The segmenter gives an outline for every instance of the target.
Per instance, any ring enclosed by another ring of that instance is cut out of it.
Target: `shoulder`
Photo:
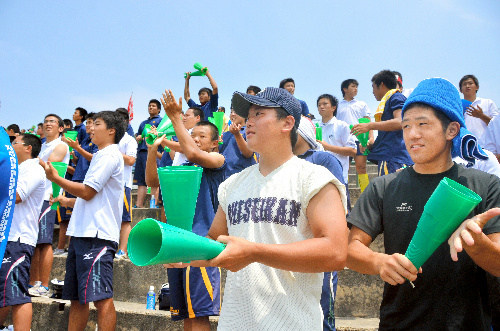
[[[398,91],[399,92],[395,92],[390,98],[391,102],[405,102],[407,98],[401,93]]]

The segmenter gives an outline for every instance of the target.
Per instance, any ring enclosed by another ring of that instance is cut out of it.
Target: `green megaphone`
[[[205,76],[205,73],[201,71],[194,71],[196,72],[192,72],[191,71],[190,76]],[[185,79],[187,77],[187,73],[185,73],[184,76]]]
[[[127,250],[131,262],[138,266],[154,265],[159,264],[184,262],[192,260],[206,260],[214,258],[222,252],[226,245],[222,243],[203,237],[186,230],[149,218],[141,221],[131,230],[128,241]]]
[[[219,136],[220,135],[222,134],[224,118],[224,113],[222,112],[214,112],[213,114],[213,118],[214,122],[213,123],[217,128],[219,132]],[[223,144],[223,142],[219,140],[219,144]]]
[[[316,140],[322,141],[322,129],[319,125],[318,123],[315,124],[316,136]]]
[[[151,145],[158,137],[159,136],[164,135],[168,137],[171,136],[175,136],[175,131],[172,123],[168,116],[164,116],[158,125],[156,129],[158,134],[154,134],[150,132],[151,130],[151,126],[148,127],[148,130],[146,130],[146,125],[144,130],[143,131],[143,137],[145,137],[147,143]]]
[[[190,76],[205,76],[206,74],[207,68],[203,69],[203,66],[198,62],[193,65],[193,66],[197,71],[190,73]],[[185,73],[184,76],[185,79],[187,77],[187,73]]]
[[[356,136],[359,141],[361,145],[361,146],[366,147],[369,140],[369,132],[364,132],[366,133],[361,133],[357,135]],[[370,121],[370,119],[365,118],[362,118],[358,119],[359,124],[360,123],[369,123]],[[364,155],[368,155],[369,151],[367,148],[363,154]],[[354,125],[350,125],[350,129],[352,130],[353,126]]]
[[[440,182],[425,205],[424,210],[418,223],[416,230],[406,251],[405,255],[418,270],[443,242],[447,241],[451,234],[455,231],[482,199],[479,195],[466,187],[450,179],[445,177]]]
[[[63,162],[51,162],[52,166],[57,170],[59,176],[64,178],[65,177],[68,166],[69,165]],[[52,186],[53,192],[52,194],[54,198],[58,197],[60,195],[61,187],[58,185],[52,182]],[[56,202],[52,204],[51,209],[53,210],[57,210],[57,209],[60,204],[59,202]]]

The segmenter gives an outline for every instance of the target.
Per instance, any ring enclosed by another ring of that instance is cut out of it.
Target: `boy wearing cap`
[[[492,272],[492,256],[488,253],[482,253],[473,246],[465,246],[466,254],[461,254],[457,262],[452,261],[448,244],[444,242],[418,271],[404,255],[417,226],[425,204],[441,180],[447,177],[469,188],[481,196],[482,200],[468,217],[478,215],[482,218],[494,216],[487,210],[500,206],[500,178],[474,169],[468,169],[453,162],[452,157],[459,155],[467,161],[472,163],[476,159],[484,159],[485,155],[475,144],[476,140],[465,127],[461,102],[457,89],[447,80],[436,78],[422,81],[404,104],[402,125],[405,143],[414,165],[396,173],[373,179],[347,218],[352,227],[349,236],[349,248],[347,266],[351,269],[366,274],[378,274],[386,282],[380,312],[380,330],[402,329],[407,330],[491,330],[491,314],[488,299],[485,271]],[[497,246],[500,242],[500,220],[496,216],[484,227],[483,232]],[[383,231],[385,254],[370,251],[369,245]],[[414,289],[406,279],[413,281]]]
[[[187,159],[186,166],[197,166],[203,168],[201,182],[196,204],[192,232],[201,236],[206,236],[214,218],[218,203],[217,193],[219,186],[225,179],[225,172],[226,164],[224,156],[218,153],[219,132],[216,126],[207,121],[197,122],[192,129],[191,134],[187,131],[182,118],[182,98],[176,103],[171,96],[171,92],[166,92],[161,100],[167,115],[171,120],[178,139],[178,143]],[[183,320],[185,330],[210,330],[209,316],[218,316],[220,311],[220,271],[219,267],[204,266],[200,268],[191,266],[181,269],[171,269],[167,270],[170,287],[171,318],[175,321]],[[153,187],[160,186],[155,163],[152,158],[151,152],[162,143],[163,137],[159,137],[152,145],[148,145],[150,151],[147,164],[147,181]]]
[[[91,134],[93,143],[98,146],[99,151],[94,154],[83,183],[73,182],[60,177],[57,172],[51,164],[40,161],[48,179],[75,196],[77,200],[71,199],[74,206],[72,215],[66,235],[71,236],[66,264],[66,270],[62,298],[71,301],[69,317],[69,330],[83,330],[87,324],[89,313],[89,302],[93,302],[97,310],[97,323],[100,330],[114,330],[116,326],[116,313],[113,301],[113,259],[118,247],[123,208],[124,168],[124,158],[117,145],[125,133],[125,127],[123,119],[119,114],[113,111],[102,111],[95,115]]]
[[[328,169],[346,188],[348,203],[348,210],[350,205],[348,190],[348,185],[344,182],[342,166],[339,160],[332,154],[324,151],[321,145],[316,141],[315,126],[308,118],[302,116],[298,129],[298,138],[292,152],[298,157],[317,165],[320,165]],[[335,321],[334,306],[338,281],[337,272],[325,272],[324,274],[322,291],[320,303],[323,311],[323,330],[335,330]]]
[[[378,130],[378,134],[375,141],[369,140],[368,145],[370,152],[368,156],[368,160],[378,164],[378,172],[379,176],[395,172],[405,166],[413,163],[405,147],[401,125],[401,110],[407,98],[397,90],[397,81],[394,73],[389,70],[383,70],[372,77],[372,83],[373,93],[377,101],[381,101],[374,115],[375,122],[354,124],[351,133],[356,135],[374,130]]]
[[[213,117],[213,113],[217,111],[218,107],[218,89],[217,84],[209,72],[208,68],[205,67],[201,70],[206,69],[205,75],[209,80],[212,89],[205,87],[200,89],[198,93],[200,103],[199,105],[194,101],[190,98],[189,81],[191,77],[190,72],[187,73],[185,80],[184,99],[187,103],[190,108],[196,107],[201,108],[204,113],[204,117],[207,121],[209,117]]]
[[[490,122],[498,113],[498,108],[492,100],[477,97],[477,92],[479,89],[479,83],[477,78],[473,75],[466,75],[461,78],[459,85],[460,91],[463,95],[465,100],[472,102],[466,110],[464,115],[465,119],[465,123],[467,127],[479,140],[480,145],[484,145],[483,135],[487,126]]]
[[[322,313],[320,303],[323,272],[343,269],[346,251],[347,228],[345,222],[346,204],[345,187],[326,169],[295,157],[291,150],[297,138],[297,127],[300,121],[301,111],[300,103],[284,89],[268,87],[256,96],[235,92],[231,101],[235,112],[248,120],[246,129],[248,148],[260,154],[260,163],[245,169],[226,180],[219,188],[219,207],[209,232],[208,237],[227,243],[226,249],[217,257],[209,261],[196,261],[201,265],[219,266],[229,270],[225,288],[224,302],[218,326],[218,330],[254,329],[259,328],[273,330],[301,330],[322,328]],[[171,95],[167,102],[174,102]]]
[[[28,293],[29,274],[31,261],[38,237],[38,218],[42,204],[45,190],[45,174],[38,161],[37,157],[41,148],[41,140],[33,134],[19,134],[12,143],[12,147],[17,157],[19,164],[19,172],[16,193],[15,207],[7,244],[0,271],[0,326],[5,321],[11,307],[13,323],[16,330],[29,330],[31,326],[32,314],[31,298]]]

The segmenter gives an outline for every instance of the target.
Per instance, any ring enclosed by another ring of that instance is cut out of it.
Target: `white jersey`
[[[15,206],[11,227],[8,239],[8,241],[15,241],[19,240],[21,243],[36,246],[38,235],[38,219],[42,205],[45,188],[46,177],[45,172],[39,163],[38,159],[29,159],[19,164],[19,172],[17,184],[17,193],[22,201]]]
[[[97,238],[113,241],[118,243],[121,225],[123,209],[124,193],[123,195],[124,181],[123,173],[124,167],[123,156],[116,144],[112,144],[94,154],[83,183],[97,191],[97,193],[91,200],[87,201],[77,197],[67,231],[67,236]]]
[[[119,149],[122,154],[136,158],[138,145],[136,140],[128,134],[125,134],[118,144]],[[128,165],[124,164],[124,179],[125,187],[132,188],[132,170],[133,166]]]
[[[469,131],[476,136],[481,147],[484,144],[483,135],[486,129],[487,125],[484,121],[478,118],[471,116],[464,112],[464,117],[466,126]],[[498,109],[493,101],[489,99],[477,98],[471,105],[471,106],[475,107],[480,106],[484,114],[490,117],[494,118],[498,113]]]
[[[495,155],[489,150],[483,149],[488,156],[487,160],[476,159],[474,164],[471,168],[477,169],[487,173],[495,175],[500,178],[500,164],[497,159]],[[467,168],[468,162],[458,156],[452,159],[455,162],[463,165]]]
[[[336,114],[337,119],[345,122],[349,125],[353,125],[359,123],[358,119],[366,117],[371,118],[371,113],[369,108],[365,102],[354,99],[350,101],[343,99],[338,105],[337,112],[337,116]]]
[[[356,149],[355,135],[350,134],[350,128],[348,124],[338,119],[334,116],[333,118],[326,123],[320,122],[320,126],[322,129],[322,136],[324,141],[331,145],[342,147],[350,147]],[[334,155],[339,160],[341,164],[343,169],[343,173],[344,181],[348,184],[349,156],[342,155],[328,151],[330,153]]]
[[[46,142],[42,144],[41,150],[38,157],[44,161],[47,162],[50,156],[56,147],[60,145],[64,145],[66,149],[66,153],[62,161],[68,165],[70,158],[69,148],[67,144],[62,141],[60,137],[48,143]],[[52,193],[52,182],[46,179],[44,199],[46,201],[48,201]]]
[[[232,176],[220,185],[218,194],[220,205],[227,216],[228,235],[240,237],[253,242],[272,244],[286,244],[314,238],[306,216],[306,210],[311,199],[328,183],[333,183],[338,189],[346,212],[346,200],[345,187],[325,168],[294,157],[265,177],[260,173],[258,164],[247,168]],[[322,311],[320,305],[320,298],[324,273],[307,273],[293,272],[272,268],[259,263],[253,263],[235,273],[228,271],[222,308],[217,330],[322,330]]]
[[[179,152],[175,152],[174,158],[172,164],[172,166],[178,166],[183,164],[187,162],[188,160],[185,154]],[[189,129],[188,132],[190,135],[193,129]]]

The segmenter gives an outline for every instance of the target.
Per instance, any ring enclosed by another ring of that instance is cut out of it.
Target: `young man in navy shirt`
[[[143,131],[146,124],[157,127],[162,119],[159,115],[161,109],[161,105],[159,101],[155,99],[149,100],[148,108],[149,118],[141,123],[138,131],[136,135],[136,140],[138,144],[137,155],[133,183],[134,184],[138,185],[137,200],[136,207],[143,208],[144,201],[146,196],[147,190],[145,179],[145,169],[146,165],[147,153],[148,149],[146,143],[141,136]]]
[[[378,176],[393,173],[407,165],[412,165],[413,163],[405,147],[401,125],[402,115],[401,117],[402,108],[407,98],[397,90],[397,81],[393,72],[389,70],[384,70],[373,76],[372,81],[373,94],[380,103],[375,113],[375,122],[355,124],[350,132],[356,135],[374,130],[378,130],[378,135],[375,141],[369,139],[368,146],[370,152],[367,159],[378,164]]]
[[[86,127],[83,122],[85,121],[88,112],[83,108],[81,107],[77,107],[74,112],[73,116],[73,120],[75,123],[73,130],[78,132],[77,138],[80,143],[83,142],[88,135],[87,132]]]
[[[190,72],[188,72],[185,81],[184,98],[190,108],[197,107],[203,109],[205,119],[208,119],[209,117],[213,117],[213,113],[217,111],[218,107],[218,89],[217,85],[215,81],[208,70],[205,66],[206,71],[205,75],[209,80],[212,90],[205,87],[200,89],[198,93],[200,105],[193,101],[190,96],[189,86]]]

